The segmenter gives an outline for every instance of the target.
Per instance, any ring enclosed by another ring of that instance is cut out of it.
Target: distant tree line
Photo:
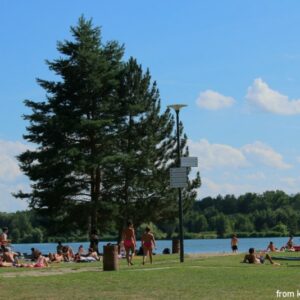
[[[230,237],[232,233],[237,233],[239,237],[254,237],[277,236],[300,235],[300,194],[288,195],[282,191],[268,191],[262,194],[247,193],[238,197],[231,195],[212,197],[207,197],[194,203],[193,207],[185,210],[184,221],[184,228],[185,238],[203,238]],[[13,213],[0,213],[0,227],[8,226],[10,230],[9,234],[15,243],[38,242],[54,242],[59,239],[63,241],[84,241],[88,240],[88,232],[84,229],[66,227],[64,231],[54,234],[52,226],[52,221],[50,217],[42,217],[33,210]],[[149,223],[158,239],[169,239],[177,236],[178,225],[177,219],[171,221],[166,219],[153,223]],[[110,222],[101,233],[101,240],[116,240],[118,235],[117,220],[110,219]],[[136,229],[138,238],[141,235],[146,224],[140,224]]]
[[[205,233],[210,236],[213,231],[217,237],[229,237],[233,232],[241,236],[250,237],[300,235],[300,194],[288,195],[282,191],[268,191],[261,194],[251,193],[247,193],[238,197],[231,195],[212,197],[207,197],[194,203],[193,209],[189,211],[185,217],[185,227],[187,234],[192,237],[205,237]]]

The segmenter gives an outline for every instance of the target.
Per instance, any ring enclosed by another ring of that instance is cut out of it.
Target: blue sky
[[[149,69],[160,90],[163,110],[171,103],[184,103],[188,105],[181,113],[180,117],[184,124],[189,140],[191,156],[197,156],[203,184],[198,194],[199,199],[208,196],[231,194],[239,195],[248,192],[262,193],[267,190],[281,189],[290,194],[297,193],[300,186],[300,115],[300,2],[296,0],[206,1],[182,1],[160,0],[144,1],[59,0],[45,1],[31,0],[23,1],[1,0],[0,34],[1,38],[0,57],[0,103],[0,211],[13,211],[26,209],[26,202],[15,199],[10,195],[21,188],[27,191],[29,183],[19,170],[15,156],[29,147],[22,138],[27,124],[20,118],[26,111],[22,100],[29,99],[39,101],[45,99],[45,93],[36,83],[36,78],[52,79],[53,75],[43,61],[59,57],[55,42],[71,38],[69,27],[76,24],[80,14],[93,19],[93,24],[102,27],[103,41],[116,40],[125,45],[126,50],[125,59],[131,56],[137,58],[144,68]]]

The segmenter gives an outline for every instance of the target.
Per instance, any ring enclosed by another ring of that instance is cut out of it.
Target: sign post
[[[182,214],[183,216],[182,209],[181,188],[186,188],[188,185],[188,168],[193,167],[197,167],[198,165],[198,158],[196,157],[181,157],[179,161],[180,161],[180,166],[176,168],[170,168],[170,187],[173,188],[178,188],[179,196],[179,219],[180,227],[179,225],[180,231],[180,262],[184,262],[184,250],[183,235]]]

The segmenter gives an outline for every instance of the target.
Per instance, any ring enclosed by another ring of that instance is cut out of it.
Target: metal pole
[[[180,247],[180,261],[181,263],[184,262],[184,248],[183,229],[183,216],[182,199],[181,188],[178,188],[179,206],[179,227]],[[179,110],[180,109],[176,110],[176,114],[177,134],[177,166],[180,167],[180,141],[179,122]]]

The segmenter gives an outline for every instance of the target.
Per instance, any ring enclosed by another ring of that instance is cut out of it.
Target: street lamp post
[[[184,248],[183,229],[183,215],[182,200],[182,196],[181,189],[179,186],[178,190],[179,208],[179,228],[180,248],[180,262],[184,262]],[[177,166],[180,167],[180,140],[179,121],[179,115],[180,109],[187,106],[188,105],[180,104],[176,104],[167,106],[175,110],[176,114],[176,118],[177,136]]]

